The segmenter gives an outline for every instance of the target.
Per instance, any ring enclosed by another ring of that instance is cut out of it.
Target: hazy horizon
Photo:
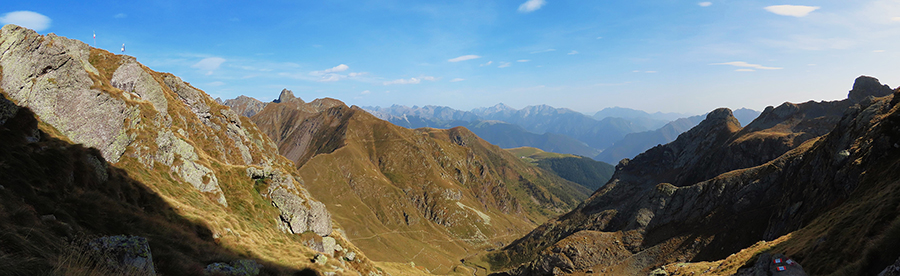
[[[284,87],[306,100],[328,96],[356,106],[437,105],[462,110],[491,106],[501,102],[515,108],[544,104],[589,114],[616,106],[654,112],[701,114],[719,107],[761,109],[787,102],[844,99],[857,76],[870,75],[893,87],[900,85],[900,69],[893,66],[900,57],[900,42],[893,38],[900,35],[900,0],[840,1],[658,1],[654,2],[521,0],[509,1],[329,1],[325,3],[262,2],[249,5],[164,1],[147,2],[105,1],[90,5],[38,0],[7,3],[0,12],[0,21],[80,40],[97,47],[119,54],[124,42],[126,53],[154,70],[173,73],[213,96],[225,99],[246,95],[265,101],[273,100]]]

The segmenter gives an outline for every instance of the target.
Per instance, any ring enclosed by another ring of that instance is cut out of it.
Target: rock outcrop
[[[105,260],[110,267],[116,268],[116,273],[131,275],[138,275],[155,276],[156,272],[154,267],[152,254],[146,238],[134,236],[109,236],[96,239],[90,242],[91,248],[107,259]]]
[[[101,91],[99,81],[95,81],[100,72],[89,62],[90,47],[82,42],[53,35],[42,36],[31,30],[13,25],[5,25],[0,32],[0,67],[2,67],[2,80],[0,86],[11,99],[30,108],[46,122],[52,125],[72,140],[100,150],[105,158],[113,163],[117,162],[134,138],[126,132],[126,122],[136,120],[139,115],[138,110],[125,104],[124,100]]]

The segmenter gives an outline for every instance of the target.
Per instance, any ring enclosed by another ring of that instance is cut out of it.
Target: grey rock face
[[[75,142],[98,148],[106,159],[113,163],[117,162],[133,138],[126,134],[125,120],[138,117],[137,109],[127,107],[123,100],[111,96],[107,93],[91,88],[94,84],[89,74],[98,74],[97,70],[88,62],[89,48],[85,43],[53,35],[41,36],[34,31],[13,25],[5,25],[0,32],[0,65],[3,69],[0,87],[15,101],[20,105],[28,107],[40,116],[42,120],[52,125]]]
[[[251,179],[264,180],[268,181],[270,186],[268,190],[264,195],[271,200],[273,205],[281,211],[280,220],[282,223],[281,227],[295,234],[300,234],[306,231],[312,231],[321,236],[326,236],[331,234],[332,228],[331,216],[323,203],[313,200],[306,200],[311,197],[306,191],[293,184],[293,180],[287,176],[283,175],[281,171],[268,168],[259,169],[254,167],[247,168],[247,174]]]
[[[252,260],[242,259],[240,260],[236,260],[229,263],[213,263],[208,265],[204,270],[204,275],[215,275],[238,276],[254,276],[259,275],[262,265]]]
[[[229,107],[233,110],[240,115],[247,117],[251,117],[259,112],[265,108],[266,104],[254,98],[241,95],[234,99],[225,100],[222,104]]]
[[[128,93],[135,93],[141,98],[152,103],[155,109],[162,114],[168,115],[168,103],[165,97],[163,89],[160,85],[150,74],[143,70],[142,66],[136,62],[133,58],[126,58],[124,64],[120,65],[113,75],[111,81],[111,85]]]
[[[157,161],[170,167],[171,171],[177,173],[184,181],[189,183],[201,192],[212,193],[218,196],[217,202],[224,206],[228,206],[227,202],[221,189],[218,183],[218,179],[213,171],[207,167],[198,163],[199,157],[196,153],[193,146],[180,138],[170,131],[159,132],[156,140],[158,149],[155,157]],[[172,166],[175,162],[176,158],[181,161],[179,165]]]
[[[893,94],[893,92],[888,85],[882,85],[877,78],[866,76],[860,76],[855,81],[852,90],[847,94],[851,102],[856,103],[860,102],[868,96],[881,97]]]
[[[210,108],[203,100],[205,94],[187,84],[178,77],[170,75],[166,75],[164,78],[164,82],[172,91],[176,93],[184,104],[188,106],[191,111],[199,118],[207,124],[212,115],[210,113]]]
[[[134,273],[129,275],[156,275],[151,252],[146,238],[135,236],[108,236],[99,238],[90,242],[91,248],[105,256],[107,264],[118,269],[120,273]]]

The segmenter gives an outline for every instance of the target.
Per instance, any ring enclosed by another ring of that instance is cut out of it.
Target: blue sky
[[[215,97],[232,98],[243,94],[270,101],[285,87],[306,100],[323,97],[337,98],[351,105],[443,105],[466,110],[502,102],[516,108],[542,103],[591,113],[606,107],[619,106],[645,110],[699,114],[720,107],[761,109],[787,101],[796,102],[843,99],[858,75],[871,75],[894,88],[900,84],[900,0],[677,1],[673,0],[641,1],[474,0],[426,1],[359,0],[234,2],[230,1],[93,1],[80,3],[35,0],[6,2],[0,9],[0,22],[24,24],[44,34],[51,32],[93,44],[92,33],[97,32],[96,46],[118,54],[124,42],[127,53],[154,70],[173,73]]]

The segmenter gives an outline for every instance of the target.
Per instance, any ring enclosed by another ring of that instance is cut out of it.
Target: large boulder
[[[135,236],[106,236],[94,240],[89,243],[91,249],[102,255],[107,265],[116,269],[120,275],[156,275],[151,252],[147,239],[143,237]]]

